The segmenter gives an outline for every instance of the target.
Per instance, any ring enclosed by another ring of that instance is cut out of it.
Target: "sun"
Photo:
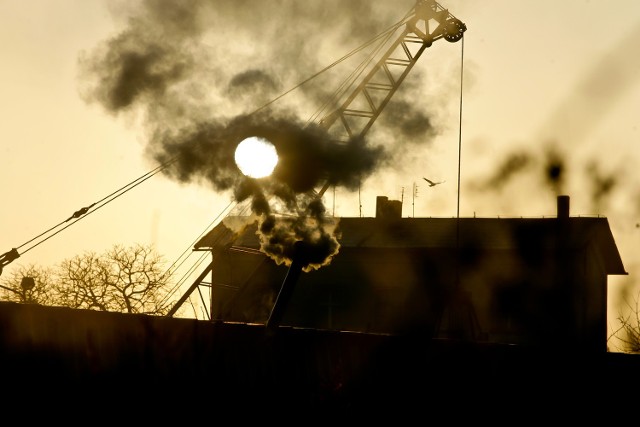
[[[266,139],[258,137],[249,137],[240,142],[237,147],[235,153],[235,163],[243,174],[253,178],[260,178],[268,176],[272,173],[278,162],[278,155],[274,145]]]

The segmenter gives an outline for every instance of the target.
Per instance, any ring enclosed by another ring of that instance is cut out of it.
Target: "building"
[[[557,218],[400,218],[400,202],[378,197],[376,218],[338,218],[336,228],[340,247],[330,264],[297,276],[289,298],[280,304],[278,325],[314,329],[390,334],[415,334],[428,338],[453,338],[476,342],[574,348],[598,353],[607,351],[607,276],[626,274],[607,219],[603,217],[570,217],[568,196],[559,196]],[[223,221],[194,245],[195,249],[211,251],[212,318],[217,320],[265,324],[272,314],[290,268],[284,264],[278,265],[261,251],[256,222],[249,224],[240,232],[233,232]]]
[[[476,416],[508,415],[575,416],[600,408],[608,411],[640,383],[640,360],[636,355],[606,352],[606,291],[608,274],[626,274],[606,218],[570,218],[567,198],[558,199],[558,217],[537,219],[427,218],[400,218],[396,203],[379,197],[376,218],[340,218],[340,250],[330,264],[312,272],[295,275],[286,265],[277,265],[260,251],[254,224],[239,234],[220,224],[196,244],[196,249],[212,251],[212,263],[208,266],[213,282],[213,320],[204,320],[94,311],[0,302],[0,366],[4,366],[5,406],[36,408],[49,419],[66,419],[70,413],[100,414],[102,421],[182,419],[206,411],[207,416],[255,416],[281,420],[300,412],[328,421],[345,413],[367,418],[390,414],[399,422],[450,408],[467,408]],[[285,283],[292,284],[290,299],[280,300]],[[275,307],[281,307],[281,317],[269,327]]]

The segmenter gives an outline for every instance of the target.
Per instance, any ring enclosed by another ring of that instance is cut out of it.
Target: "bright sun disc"
[[[249,137],[240,142],[237,147],[235,153],[235,161],[238,167],[243,174],[253,178],[261,178],[270,175],[273,171],[278,161],[278,156],[274,145],[266,139],[258,137]]]

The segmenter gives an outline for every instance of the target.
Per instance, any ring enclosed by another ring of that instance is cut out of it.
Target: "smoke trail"
[[[212,185],[214,189],[220,191],[231,190],[235,199],[240,203],[250,198],[252,211],[261,216],[260,230],[264,251],[279,263],[290,263],[293,245],[298,240],[303,240],[315,249],[308,261],[308,266],[317,268],[338,252],[338,242],[331,234],[334,225],[327,220],[322,202],[314,194],[314,188],[326,182],[347,188],[355,188],[358,177],[371,174],[384,156],[384,151],[377,147],[371,147],[360,141],[347,145],[332,144],[325,130],[317,126],[300,124],[292,117],[249,115],[218,123],[211,121],[193,126],[190,130],[182,129],[178,134],[158,132],[153,138],[155,143],[147,147],[158,162],[164,163],[176,159],[166,170],[171,177],[182,182],[200,181]],[[260,179],[249,178],[240,173],[233,159],[236,145],[248,136],[257,136],[267,139],[273,143],[279,155],[279,162],[271,177]],[[284,218],[277,221],[268,196],[275,198],[285,212],[292,214],[295,219]]]
[[[361,138],[346,145],[334,143],[325,130],[303,119],[303,106],[320,106],[337,82],[324,80],[321,87],[301,87],[297,97],[256,113],[251,113],[282,90],[315,73],[336,58],[336,51],[345,53],[389,27],[414,5],[414,0],[406,0],[401,8],[396,2],[371,3],[367,0],[307,2],[288,0],[269,2],[250,0],[195,0],[180,2],[147,0],[137,4],[122,4],[127,24],[121,32],[80,57],[81,89],[87,102],[96,102],[113,114],[143,114],[148,138],[145,154],[158,163],[174,161],[164,172],[171,178],[186,183],[198,183],[219,191],[229,191],[238,202],[250,200],[253,213],[260,215],[260,228],[263,250],[278,262],[290,263],[292,244],[299,239],[313,244],[306,270],[324,265],[338,250],[338,244],[320,199],[313,197],[314,189],[326,182],[352,190],[391,158],[378,141]],[[280,162],[271,177],[257,180],[243,176],[235,165],[234,154],[237,144],[250,135],[262,137],[274,143]],[[403,130],[406,137],[431,130],[432,124],[421,108],[405,101],[396,115],[380,122],[392,131]]]
[[[629,159],[623,156],[614,149],[604,155],[600,152],[588,152],[582,147],[599,124],[607,116],[607,112],[637,84],[640,68],[640,61],[637,55],[629,55],[628,48],[640,41],[640,24],[636,24],[626,34],[588,68],[560,104],[553,109],[534,137],[547,140],[546,144],[528,142],[526,146],[514,148],[503,163],[495,165],[494,172],[489,178],[468,186],[470,190],[479,192],[484,196],[490,196],[489,192],[502,190],[522,174],[528,173],[539,176],[541,171],[545,174],[546,182],[556,194],[567,189],[570,179],[575,185],[573,191],[585,191],[590,210],[597,212],[606,211],[615,197],[633,200],[631,193],[635,190],[636,182],[634,170],[626,170],[628,177],[624,183],[615,177],[628,167],[626,163]],[[630,211],[635,218],[639,215],[640,209],[635,208]],[[561,145],[566,153],[556,151]],[[621,143],[613,140],[607,144]],[[606,171],[615,170],[617,175]],[[521,192],[520,188],[515,188],[515,192]]]

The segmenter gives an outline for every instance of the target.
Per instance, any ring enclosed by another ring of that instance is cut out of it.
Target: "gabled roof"
[[[404,218],[389,220],[374,218],[344,217],[336,218],[337,224],[336,231],[341,248],[454,249],[458,244],[462,248],[471,247],[492,250],[537,250],[544,251],[554,249],[560,240],[566,248],[583,248],[591,244],[601,254],[607,274],[627,275],[607,219],[603,217],[572,217],[564,219],[552,218]],[[259,249],[260,241],[257,232],[257,221],[253,221],[240,232],[234,232],[222,223],[218,225],[194,245],[194,250],[211,250],[220,249],[230,246]]]

